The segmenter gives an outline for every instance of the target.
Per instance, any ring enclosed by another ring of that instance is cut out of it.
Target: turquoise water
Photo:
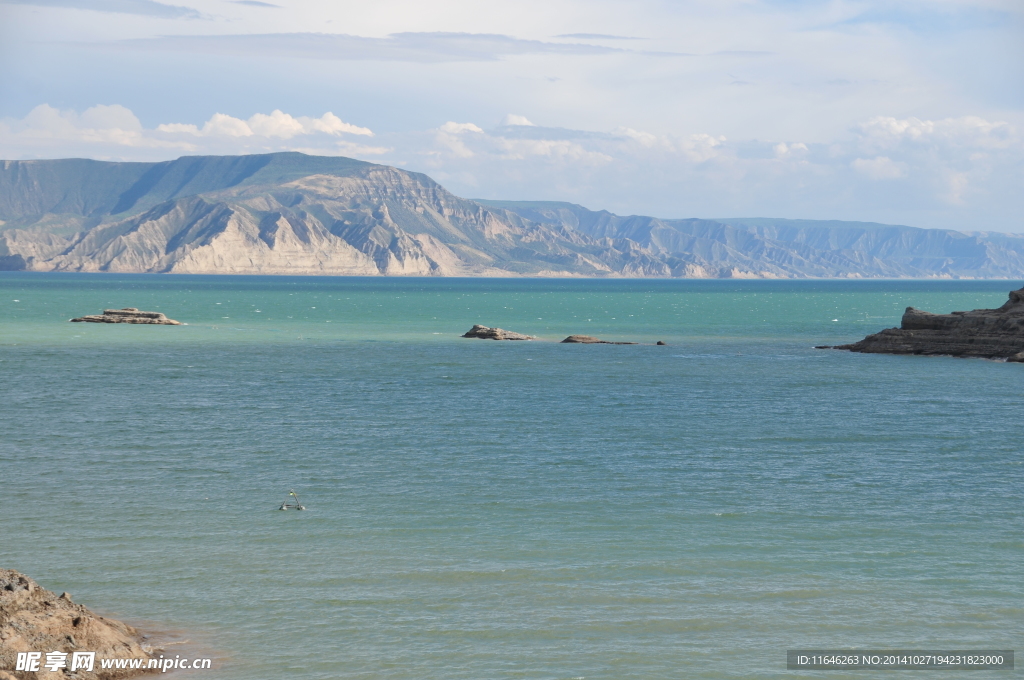
[[[907,304],[935,311],[999,306],[1018,282],[598,281],[149,276],[0,273],[0,566],[15,568],[97,610],[189,638],[187,650],[216,656],[216,670],[189,674],[205,678],[465,679],[887,677],[885,673],[786,672],[787,648],[1024,648],[1024,427],[1024,366],[977,360],[859,355],[811,348],[851,340],[897,323]],[[667,345],[591,346],[470,340],[457,337],[477,322],[557,340],[573,332]],[[189,324],[178,328],[68,323],[67,318],[122,305],[157,310]],[[309,510],[303,513],[275,511],[293,487]]]

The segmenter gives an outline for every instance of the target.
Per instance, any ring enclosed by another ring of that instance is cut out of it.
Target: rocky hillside
[[[722,277],[881,277],[931,276],[1024,277],[1024,238],[1012,235],[970,235],[954,232],[854,223],[806,223],[782,220],[665,220],[592,211],[572,204],[475,201],[458,198],[424,175],[350,159],[283,153],[232,157],[186,157],[164,163],[112,163],[79,159],[0,162],[0,270],[357,275]]]
[[[642,269],[646,256],[622,251],[573,231],[532,222],[512,212],[457,198],[426,176],[344,158],[324,158],[286,153],[241,157],[187,157],[163,164],[105,163],[78,160],[5,162],[0,175],[0,266],[9,270],[361,275],[612,275],[629,262]]]

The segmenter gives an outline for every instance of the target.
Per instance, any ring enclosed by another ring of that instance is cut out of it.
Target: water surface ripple
[[[461,280],[5,274],[0,274],[0,428],[0,562],[103,612],[180,631],[218,656],[218,668],[201,676],[219,680],[262,678],[356,679],[782,678],[787,648],[1024,648],[1024,477],[1021,418],[1024,366],[977,360],[859,355],[811,349],[814,344],[846,342],[897,323],[905,305],[940,311],[999,306],[1016,282],[829,282]],[[475,322],[558,340],[571,333],[670,345],[591,346],[459,339]],[[189,326],[157,327],[65,323],[71,317],[124,305],[161,311]],[[274,510],[293,487],[310,510],[304,513]],[[800,673],[835,680],[886,674]]]

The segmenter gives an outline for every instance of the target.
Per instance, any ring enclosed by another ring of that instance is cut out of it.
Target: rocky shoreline
[[[84,606],[74,603],[69,593],[56,594],[39,586],[34,580],[14,570],[0,568],[0,680],[56,680],[70,677],[79,680],[118,680],[142,674],[146,670],[101,668],[100,659],[149,659],[155,656],[142,645],[145,638],[137,629],[124,623],[97,615]],[[41,652],[38,671],[17,670],[17,659],[20,652]],[[74,652],[96,652],[92,670],[77,669],[71,673]],[[54,658],[62,660],[65,665],[57,670],[46,669],[48,653],[56,653]]]
[[[899,328],[890,328],[868,336],[855,343],[834,346],[822,345],[819,349],[837,349],[863,353],[930,355],[1000,359],[1012,362],[1024,362],[1024,289],[1010,291],[1008,301],[997,309],[978,309],[970,311],[958,311],[947,314],[936,314],[910,307],[906,309]]]
[[[183,325],[178,321],[167,318],[163,313],[142,311],[136,308],[124,308],[122,309],[107,309],[100,315],[91,315],[70,319],[71,322],[110,323],[119,323],[165,325]]]

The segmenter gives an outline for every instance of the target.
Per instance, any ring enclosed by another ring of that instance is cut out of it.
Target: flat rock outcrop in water
[[[535,337],[497,328],[492,328],[478,324],[473,326],[471,330],[464,334],[462,337],[467,338],[473,338],[497,340],[531,340]]]
[[[42,588],[30,578],[14,570],[0,569],[0,680],[35,680],[73,678],[77,680],[114,680],[141,674],[139,670],[101,668],[100,659],[148,659],[152,656],[141,646],[142,637],[138,630],[121,622],[98,616],[82,605],[74,604],[67,592],[58,597],[54,592]],[[92,672],[80,669],[70,673],[72,653],[76,651],[97,652]],[[16,671],[18,652],[42,652],[38,672]],[[66,667],[54,672],[46,669],[47,652],[67,653]]]
[[[136,308],[125,308],[104,310],[103,315],[90,315],[71,319],[70,322],[116,323],[170,325],[182,325],[181,322],[167,318],[163,313],[141,311]]]
[[[620,342],[606,341],[592,336],[582,335],[570,335],[560,342],[563,343],[588,344],[604,344],[629,345],[640,344],[635,342]]]
[[[934,314],[911,307],[906,308],[900,328],[890,328],[869,336],[858,342],[833,348],[865,353],[937,355],[1002,359],[1013,362],[1024,362],[1024,289],[1009,292],[1009,301],[997,309],[981,309],[965,312],[959,311],[948,314]]]

